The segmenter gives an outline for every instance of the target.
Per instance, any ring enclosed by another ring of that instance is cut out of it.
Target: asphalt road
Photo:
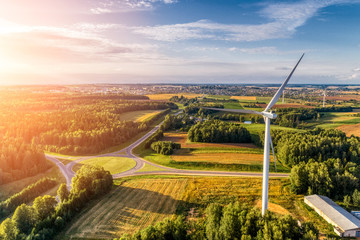
[[[91,156],[82,157],[75,160],[65,165],[57,158],[58,156],[49,154],[45,154],[46,158],[56,164],[66,179],[68,189],[71,189],[71,179],[75,176],[75,172],[73,171],[73,167],[78,163],[85,160],[94,158],[110,156],[119,157],[125,157],[133,159],[136,163],[135,167],[127,171],[120,173],[114,174],[113,179],[131,176],[144,175],[160,175],[158,174],[173,175],[175,174],[180,175],[188,175],[195,176],[193,175],[208,176],[233,176],[256,177],[261,177],[263,173],[257,172],[238,172],[216,171],[210,171],[188,170],[176,169],[163,166],[150,162],[146,160],[135,155],[133,152],[134,149],[148,138],[156,131],[160,128],[161,123],[154,128],[142,137],[127,147],[118,151],[110,153]],[[146,164],[162,169],[161,171],[136,172],[139,170]],[[270,173],[270,177],[288,177],[288,174],[284,173]],[[175,114],[177,115],[181,113],[181,110]],[[65,156],[60,158],[66,158]],[[125,152],[127,154],[122,154]]]

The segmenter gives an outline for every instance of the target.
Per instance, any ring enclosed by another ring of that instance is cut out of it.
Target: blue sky
[[[211,0],[71,0],[36,0],[30,1],[14,0],[3,3],[0,12],[0,84],[81,83],[281,83],[303,52],[306,54],[291,83],[338,84],[360,84],[360,63],[359,59],[360,41],[360,1],[356,0],[261,1]]]

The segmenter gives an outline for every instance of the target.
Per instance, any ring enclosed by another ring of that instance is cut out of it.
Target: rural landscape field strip
[[[105,197],[92,207],[88,208],[85,212],[67,232],[68,235],[74,237],[99,238],[109,238],[118,237],[125,233],[132,233],[148,225],[166,217],[170,217],[175,211],[178,202],[181,198],[188,180],[186,179],[148,179],[144,180],[132,180],[123,182],[121,185],[116,187],[109,195]]]

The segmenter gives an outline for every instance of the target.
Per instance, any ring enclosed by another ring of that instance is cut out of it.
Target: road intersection
[[[133,150],[147,139],[154,133],[159,129],[162,123],[160,123],[147,133],[139,139],[125,148],[115,152],[91,156],[82,157],[72,161],[65,165],[62,161],[58,160],[59,156],[50,154],[49,153],[45,154],[46,158],[51,161],[57,165],[64,176],[66,180],[67,185],[70,190],[71,186],[71,181],[75,174],[73,167],[78,163],[85,160],[94,158],[111,156],[118,157],[125,157],[133,159],[136,163],[135,167],[131,169],[124,172],[113,174],[113,179],[126,177],[130,176],[143,175],[186,175],[213,176],[233,176],[256,177],[261,177],[263,173],[259,172],[238,172],[216,171],[187,170],[171,168],[156,164],[148,161],[134,154]],[[143,167],[147,164],[156,167],[162,170],[155,171],[139,172]],[[288,174],[284,173],[271,173],[270,176],[273,177],[288,177]],[[60,157],[63,158],[74,158],[72,157]],[[178,114],[182,112],[178,112]]]

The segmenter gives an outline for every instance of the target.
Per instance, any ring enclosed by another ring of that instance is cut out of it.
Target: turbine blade
[[[217,108],[201,107],[201,108],[209,110],[220,111],[231,112],[240,113],[253,114],[264,115],[261,112],[253,111],[254,110],[238,109],[229,109]]]
[[[270,138],[270,143],[273,155],[274,160],[275,172],[277,172],[276,161],[274,149],[272,140],[271,135],[272,134],[268,134],[270,135],[269,140]]]
[[[264,111],[266,112],[273,107],[278,100],[287,84],[297,67],[300,62],[302,59],[305,53],[303,53],[301,57],[298,61],[297,63],[289,75],[278,90],[274,96],[271,100],[268,105]]]

